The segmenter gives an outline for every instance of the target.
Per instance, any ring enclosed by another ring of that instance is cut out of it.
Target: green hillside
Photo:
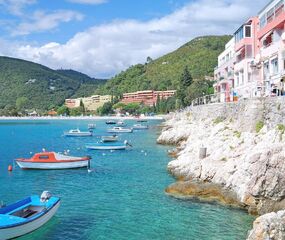
[[[71,70],[63,70],[61,69],[56,71],[59,73],[65,76],[78,81],[80,83],[80,87],[76,90],[76,93],[71,97],[75,98],[82,97],[86,97],[91,96],[95,92],[99,85],[102,85],[106,83],[107,79],[100,79],[92,78],[85,74],[77,71]]]
[[[44,110],[48,109],[54,106],[59,106],[63,104],[65,99],[77,95],[83,95],[81,92],[88,87],[88,94],[93,94],[98,85],[98,81],[92,79],[85,75],[80,79],[81,73],[77,73],[74,71],[67,70],[67,71],[62,70],[58,71],[53,70],[39,64],[23,60],[6,57],[0,57],[0,109],[16,106],[17,98],[19,103],[24,107],[30,109],[34,108]]]
[[[213,72],[214,68],[217,64],[217,57],[224,49],[225,44],[230,40],[231,36],[206,36],[196,38],[181,47],[175,51],[153,61],[151,59],[145,64],[140,64],[133,66],[117,75],[106,83],[103,87],[101,87],[96,91],[107,93],[121,94],[125,92],[150,89],[160,90],[173,89],[177,89],[177,86],[182,73],[187,65],[191,74],[194,79],[205,79],[205,76],[213,76]]]

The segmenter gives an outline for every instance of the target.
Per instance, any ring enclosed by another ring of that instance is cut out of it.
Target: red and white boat
[[[90,163],[91,157],[87,156],[83,157],[75,157],[58,153],[52,152],[43,152],[41,153],[36,153],[32,158],[28,159],[21,158],[17,159],[16,158],[16,162],[20,168],[25,169],[68,169],[88,167]]]

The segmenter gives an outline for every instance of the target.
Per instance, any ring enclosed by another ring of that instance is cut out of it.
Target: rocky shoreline
[[[171,153],[176,158],[168,164],[168,170],[178,181],[166,189],[167,193],[175,196],[196,197],[203,200],[216,201],[226,204],[246,209],[250,214],[261,215],[285,209],[285,126],[280,120],[279,113],[284,116],[285,110],[281,109],[279,102],[269,104],[262,99],[254,102],[243,102],[230,105],[219,105],[195,107],[170,116],[166,122],[163,130],[157,141],[161,144],[177,145],[177,150]],[[285,239],[285,214],[281,214],[274,227],[263,226],[268,216],[265,215],[257,219],[253,230],[247,239]],[[208,149],[205,158],[198,157],[202,147]],[[273,110],[267,111],[267,106],[274,106],[277,113],[272,114]],[[275,122],[267,121],[273,118],[277,118]],[[277,216],[272,213],[269,218],[273,218]],[[236,114],[227,114],[229,112]],[[266,238],[267,235],[272,237]]]

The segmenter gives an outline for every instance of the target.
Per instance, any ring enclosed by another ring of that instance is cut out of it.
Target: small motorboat
[[[109,120],[105,122],[107,125],[115,125],[116,123],[116,121],[110,120]]]
[[[144,130],[149,128],[148,125],[136,124],[134,124],[132,128],[135,130]]]
[[[117,142],[118,140],[118,136],[116,135],[113,135],[109,136],[102,136],[101,138],[102,142]]]
[[[16,159],[16,162],[20,168],[25,169],[70,169],[88,167],[89,162],[91,161],[91,157],[87,156],[83,157],[75,157],[63,154],[52,152],[43,152],[41,153],[36,153],[32,158],[28,159],[22,158]]]
[[[133,131],[133,129],[131,128],[115,127],[111,128],[107,130],[109,133],[132,133]]]
[[[117,126],[126,126],[126,123],[123,121],[118,121],[117,124]]]
[[[125,150],[128,146],[132,146],[126,141],[122,142],[116,142],[118,143],[111,142],[103,143],[105,142],[91,143],[87,145],[86,144],[86,148],[90,150]]]
[[[12,204],[0,208],[0,240],[16,238],[22,236],[31,232],[41,227],[53,217],[57,211],[60,205],[60,198],[52,196],[50,192],[45,191],[39,196],[37,195],[29,197]]]
[[[64,136],[69,137],[89,137],[93,135],[93,133],[89,131],[83,132],[85,131],[81,131],[80,129],[74,129],[70,130],[68,132],[64,132]]]
[[[95,129],[96,128],[96,124],[88,124],[88,129]]]

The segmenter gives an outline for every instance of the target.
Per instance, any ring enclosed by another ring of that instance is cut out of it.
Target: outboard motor
[[[47,202],[52,196],[52,194],[48,191],[43,191],[42,195],[41,193],[40,201],[43,202]]]

